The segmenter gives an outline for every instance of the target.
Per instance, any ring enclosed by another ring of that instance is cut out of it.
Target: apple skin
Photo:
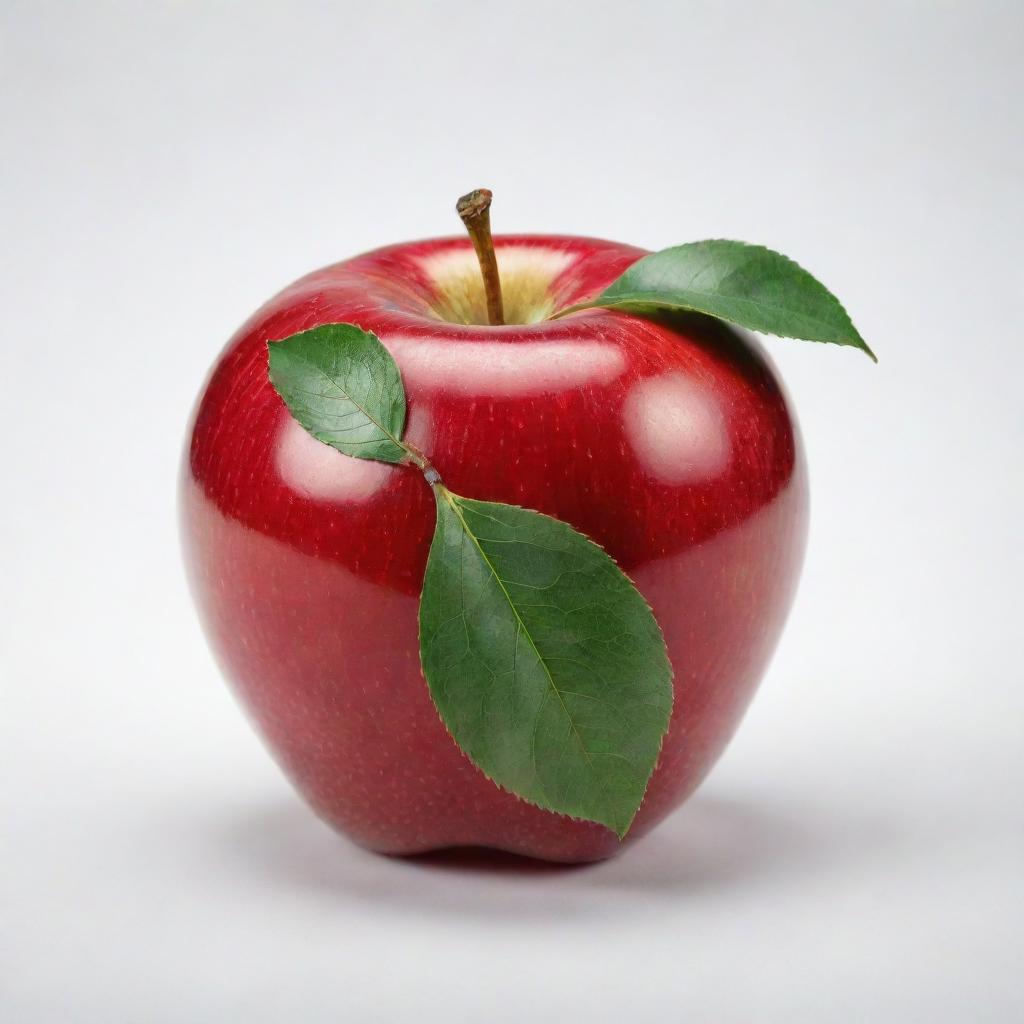
[[[412,854],[446,847],[483,846],[559,862],[600,861],[641,837],[695,790],[731,737],[771,656],[790,607],[803,557],[808,514],[807,476],[798,428],[774,369],[755,340],[720,323],[691,315],[655,320],[593,309],[553,321],[497,327],[445,323],[429,312],[439,276],[473,258],[468,239],[440,239],[385,248],[315,272],[280,292],[239,330],[217,361],[194,413],[180,487],[183,544],[191,585],[212,649],[255,726],[293,784],[322,818],[365,848],[392,854]],[[401,367],[408,400],[407,438],[426,453],[451,491],[474,498],[518,504],[563,519],[605,547],[648,600],[663,630],[674,671],[675,700],[671,724],[643,803],[624,844],[608,828],[537,809],[491,783],[462,754],[436,715],[419,665],[417,605],[435,518],[432,493],[418,470],[350,458],[312,439],[292,418],[268,381],[266,343],[327,322],[351,322],[378,335]],[[504,275],[518,267],[547,274],[560,307],[594,295],[646,252],[630,246],[577,237],[507,236],[494,239]]]

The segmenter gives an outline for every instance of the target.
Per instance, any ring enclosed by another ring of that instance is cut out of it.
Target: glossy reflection
[[[676,705],[663,752],[629,842],[654,825],[696,787],[732,734],[778,639],[798,576],[806,530],[807,491],[800,441],[778,381],[755,343],[719,325],[693,317],[656,322],[596,310],[554,322],[498,329],[440,324],[429,314],[431,259],[465,259],[468,242],[444,240],[382,250],[310,275],[267,304],[223,352],[198,406],[185,461],[181,503],[186,560],[200,612],[225,672],[274,754],[297,787],[324,818],[368,847],[396,853],[478,843],[556,860],[592,860],[613,854],[620,846],[609,830],[540,811],[495,788],[455,747],[431,705],[418,660],[417,600],[434,523],[433,496],[418,472],[350,459],[309,438],[292,420],[267,382],[265,342],[323,322],[350,321],[379,334],[402,368],[408,398],[410,439],[426,451],[451,489],[476,498],[517,503],[562,518],[603,545],[637,583],[659,617],[675,672]],[[517,250],[551,250],[552,286],[568,302],[601,289],[641,254],[633,248],[592,240],[528,237],[498,241]]]
[[[400,364],[406,384],[424,392],[443,391],[451,394],[474,395],[485,394],[494,398],[509,398],[539,395],[613,381],[626,368],[627,360],[615,344],[581,340],[508,343],[479,341],[471,345],[455,344],[448,340],[398,336],[387,339],[388,348]]]
[[[330,502],[363,502],[382,487],[388,477],[397,471],[394,467],[378,462],[356,459],[338,459],[336,452],[310,435],[298,422],[293,420],[282,428],[277,444],[277,469],[283,482],[298,494],[312,499]]]
[[[547,246],[505,244],[498,250],[497,255],[500,271],[503,277],[524,274],[542,274],[552,279],[562,273],[583,255],[569,249]],[[436,281],[444,283],[451,277],[472,277],[475,283],[479,278],[479,265],[472,248],[450,246],[445,248],[426,252],[418,257],[419,264],[428,275]]]
[[[392,478],[403,470],[384,463],[354,458],[338,458],[338,452],[314,438],[295,420],[290,418],[282,423],[276,442],[276,469],[282,483],[297,495],[328,503],[365,503]],[[404,437],[421,449],[430,448],[430,430],[427,410],[420,405],[407,420]]]
[[[660,481],[671,484],[712,479],[724,470],[730,458],[730,441],[725,417],[715,396],[680,372],[672,372],[640,381],[627,395],[624,407],[624,419],[628,438],[641,463]]]

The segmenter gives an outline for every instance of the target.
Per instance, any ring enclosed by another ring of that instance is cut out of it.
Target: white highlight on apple
[[[626,398],[623,412],[627,436],[638,457],[656,478],[666,483],[677,484],[715,476],[727,466],[731,448],[722,412],[713,398],[682,374],[674,372],[639,382]]]
[[[280,436],[275,455],[277,470],[283,480],[298,493],[315,500],[342,502],[357,502],[367,499],[382,487],[397,467],[384,463],[349,456],[314,438],[294,419],[289,417]],[[425,409],[412,410],[404,436],[419,447],[426,447],[429,437],[429,414]]]
[[[502,277],[526,274],[554,279],[579,258],[577,254],[554,248],[519,245],[502,245],[499,241],[495,250],[500,273]],[[478,276],[480,272],[478,260],[473,248],[454,248],[419,258],[420,264],[428,275],[438,281],[466,275]]]
[[[615,379],[625,368],[625,359],[618,347],[610,343],[577,341],[563,342],[453,342],[421,338],[388,337],[387,346],[397,361],[407,384],[426,391],[441,390],[458,394],[490,394],[502,397],[534,395],[592,384],[605,384]]]

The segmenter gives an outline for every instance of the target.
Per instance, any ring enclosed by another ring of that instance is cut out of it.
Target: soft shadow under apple
[[[835,861],[884,844],[876,823],[827,820],[816,812],[710,796],[698,796],[642,840],[611,861],[585,866],[554,865],[488,850],[459,849],[406,858],[380,856],[358,848],[331,831],[296,800],[255,809],[245,816],[221,823],[203,838],[216,844],[218,856],[230,858],[239,870],[253,872],[261,885],[282,886],[314,898],[321,904],[356,900],[396,911],[530,919],[580,918],[607,911],[609,899],[626,912],[660,907],[666,896],[695,901],[712,897],[718,890],[819,873]]]

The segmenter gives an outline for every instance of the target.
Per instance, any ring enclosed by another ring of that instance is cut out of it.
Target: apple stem
[[[505,324],[500,279],[490,226],[489,210],[492,200],[492,192],[487,189],[477,189],[459,198],[456,208],[471,238],[479,263],[483,280],[489,322],[493,327]]]

